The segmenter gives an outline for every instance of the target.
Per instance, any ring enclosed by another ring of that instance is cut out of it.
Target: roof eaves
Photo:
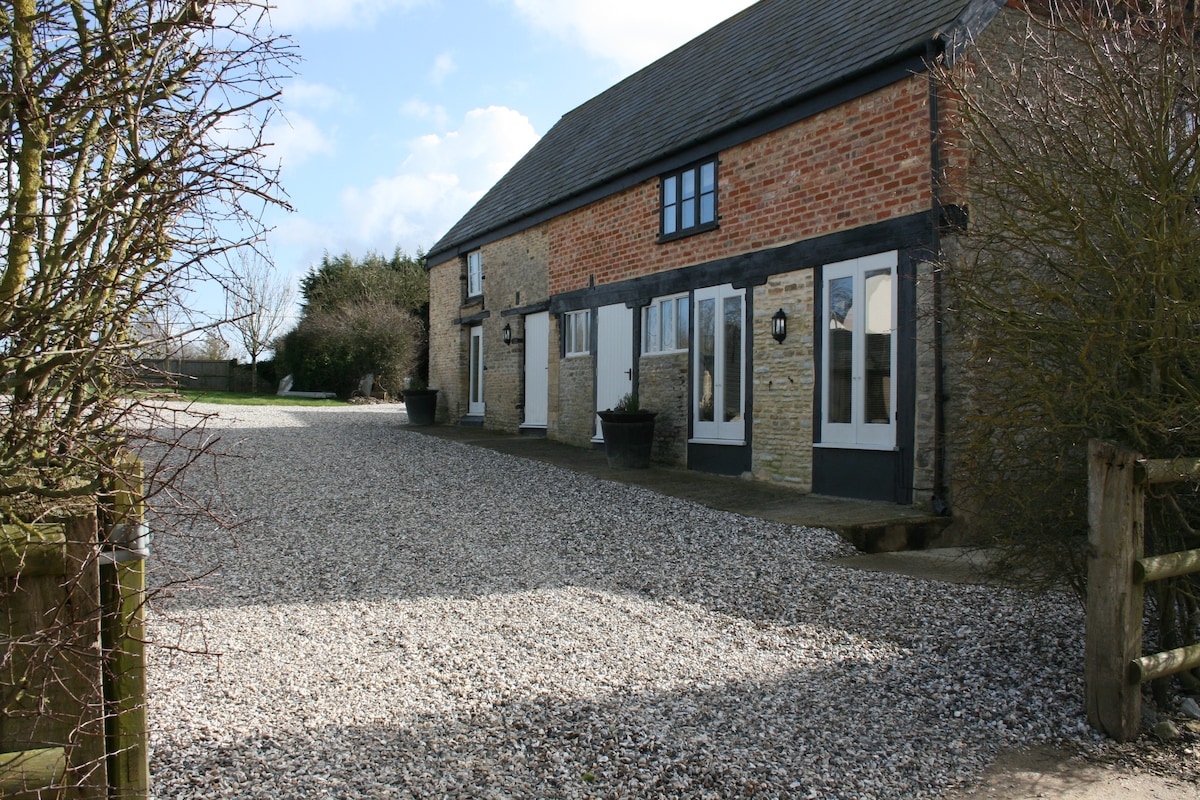
[[[1006,4],[1006,0],[972,0],[955,21],[939,34],[939,38],[945,43],[945,55],[948,67],[965,53],[977,37],[1000,12]]]

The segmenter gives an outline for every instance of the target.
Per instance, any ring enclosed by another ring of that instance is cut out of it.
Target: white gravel
[[[626,798],[659,797],[932,798],[971,782],[1002,748],[1060,739],[1091,740],[1082,715],[1082,618],[1077,602],[1064,596],[1041,597],[850,570],[825,561],[848,550],[833,533],[755,520],[402,429],[397,405],[340,408],[222,407],[210,428],[236,456],[220,461],[220,487],[242,524],[232,536],[195,524],[180,535],[159,536],[152,562],[159,578],[212,571],[192,588],[156,599],[150,617],[154,647],[151,659],[152,770],[159,798]],[[211,488],[211,468],[191,476],[198,493]]]

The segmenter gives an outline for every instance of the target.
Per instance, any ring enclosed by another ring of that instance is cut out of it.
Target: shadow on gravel
[[[675,692],[639,692],[635,687],[602,700],[584,701],[548,696],[483,703],[474,714],[418,718],[414,723],[349,728],[295,719],[265,735],[239,737],[227,729],[202,745],[202,755],[162,734],[155,743],[155,784],[162,797],[503,797],[507,798],[632,797],[933,797],[970,779],[997,748],[1023,740],[1030,732],[997,719],[978,718],[986,696],[936,696],[922,689],[918,662],[841,663],[787,673],[777,679],[750,680]]]

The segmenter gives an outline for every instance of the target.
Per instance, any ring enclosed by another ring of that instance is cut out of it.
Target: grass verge
[[[230,405],[315,406],[341,406],[346,405],[345,401],[334,399],[317,399],[286,397],[278,395],[212,391],[180,390],[173,395],[186,401]]]

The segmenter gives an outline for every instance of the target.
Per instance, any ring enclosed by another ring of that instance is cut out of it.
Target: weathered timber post
[[[149,797],[149,754],[145,668],[145,566],[146,546],[144,527],[144,467],[139,459],[129,454],[119,464],[120,474],[111,496],[113,517],[101,568],[101,595],[104,608],[105,698],[107,706],[109,800],[142,800]]]
[[[1144,543],[1143,510],[1144,492],[1134,473],[1139,454],[1109,442],[1089,441],[1089,537],[1085,664],[1086,708],[1089,724],[1121,742],[1137,737],[1141,723],[1141,689],[1129,676],[1129,663],[1141,655],[1144,585],[1132,580],[1135,561],[1142,556]]]

